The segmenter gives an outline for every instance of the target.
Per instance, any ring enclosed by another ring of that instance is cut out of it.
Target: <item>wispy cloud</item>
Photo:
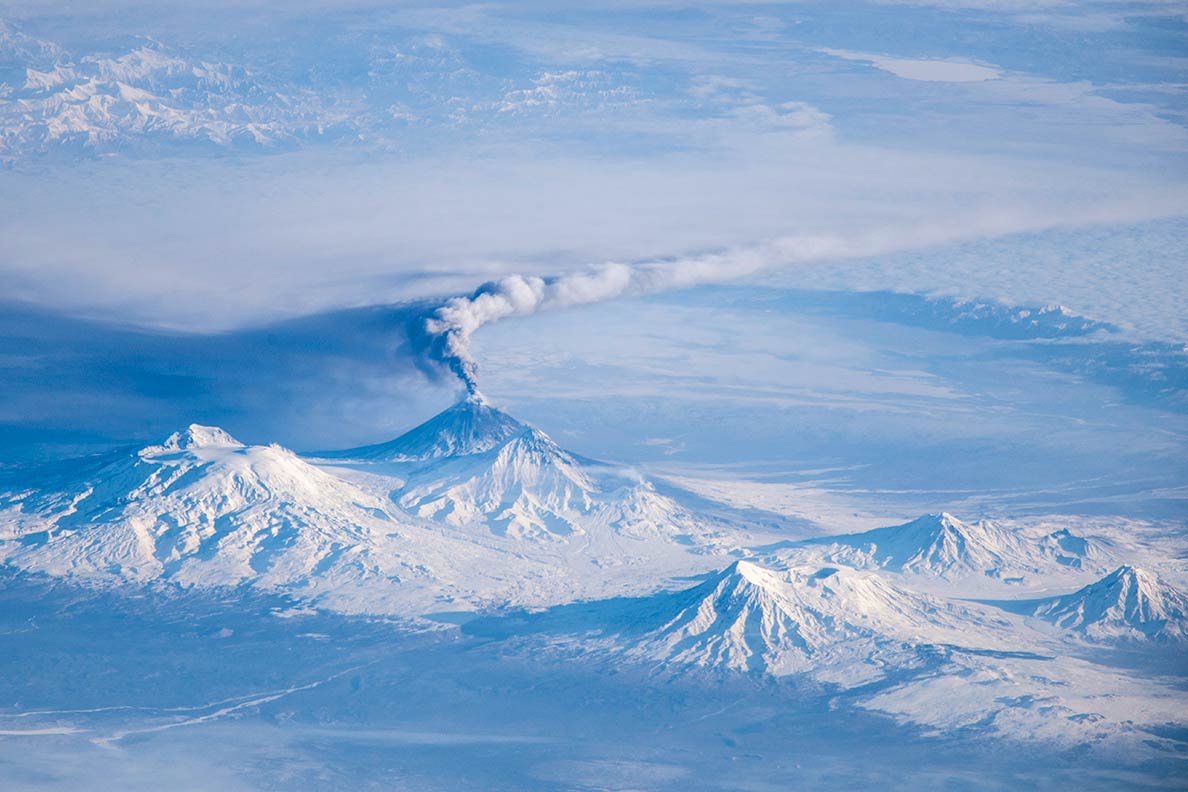
[[[825,48],[821,52],[848,60],[869,63],[880,69],[905,79],[929,82],[978,82],[998,78],[1001,74],[1000,70],[992,66],[973,62],[963,59],[927,59],[899,58],[883,55]]]

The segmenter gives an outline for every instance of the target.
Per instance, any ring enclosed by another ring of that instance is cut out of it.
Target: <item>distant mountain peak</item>
[[[571,455],[563,449],[545,433],[533,427],[524,427],[523,431],[509,437],[507,445],[515,448],[517,452],[531,454],[541,457],[555,458],[560,457],[572,462]]]
[[[1014,555],[1019,541],[1010,533],[989,522],[965,523],[947,511],[923,516],[904,524],[871,530],[863,533],[821,538],[814,542],[837,545],[838,551],[834,553],[840,560],[861,561],[863,557],[872,565],[897,571],[920,573],[944,577],[975,572],[995,574],[1001,569],[1005,557]]]
[[[1079,632],[1094,640],[1135,639],[1188,639],[1188,594],[1170,585],[1151,572],[1124,564],[1102,578],[1070,594],[1050,600],[1036,609],[1035,615],[1064,628]]]
[[[881,679],[888,667],[900,664],[913,668],[927,661],[933,653],[928,644],[954,646],[973,628],[981,639],[997,645],[1004,622],[993,614],[898,587],[874,573],[838,567],[810,565],[773,569],[740,559],[692,589],[656,595],[620,615],[622,628],[611,627],[612,645],[629,656],[661,662],[662,667],[679,672],[693,668],[767,673],[776,676],[805,672],[822,672],[825,679],[849,685]]]
[[[907,524],[934,531],[939,534],[947,532],[958,534],[968,533],[970,525],[948,512],[943,512],[926,514]]]
[[[779,582],[778,573],[752,562],[744,560],[737,560],[723,570],[717,577],[721,580],[733,579],[763,589],[772,589],[777,587]]]
[[[647,484],[615,467],[580,458],[560,447],[550,436],[491,405],[479,391],[471,391],[449,408],[397,438],[382,444],[312,455],[354,463],[393,463],[401,465],[399,486],[390,497],[404,510],[422,519],[444,522],[459,528],[486,530],[500,537],[552,542],[579,534],[589,543],[592,531],[610,543],[624,536],[643,541],[686,542],[711,530],[710,523]]]
[[[478,390],[470,392],[462,399],[432,418],[394,439],[383,443],[318,455],[330,458],[336,458],[394,462],[422,462],[440,458],[466,456],[490,451],[526,429],[525,425],[505,412],[491,405]]]
[[[821,537],[809,541],[805,544],[829,546],[824,558],[843,563],[947,579],[976,575],[1005,580],[1008,576],[1055,567],[1079,568],[1099,561],[1105,555],[1098,545],[1065,530],[1036,539],[1031,539],[997,523],[986,520],[966,523],[948,512],[925,515],[904,524],[874,529],[863,533]]]
[[[167,438],[158,446],[150,447],[154,450],[176,451],[210,447],[244,447],[244,444],[219,427],[196,424],[190,424],[187,428],[174,433]]]

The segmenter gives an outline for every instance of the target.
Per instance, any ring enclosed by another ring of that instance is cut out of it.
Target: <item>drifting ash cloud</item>
[[[783,237],[760,244],[718,253],[629,264],[612,262],[587,270],[552,276],[510,275],[484,284],[471,295],[451,298],[425,321],[428,358],[455,373],[470,394],[477,391],[479,367],[469,348],[473,334],[483,326],[509,317],[530,315],[537,312],[740,279],[768,269],[824,259],[858,257],[951,241],[956,237],[951,228],[926,228],[913,231],[883,229],[857,235],[808,235]],[[983,232],[990,230],[984,227],[972,230]]]

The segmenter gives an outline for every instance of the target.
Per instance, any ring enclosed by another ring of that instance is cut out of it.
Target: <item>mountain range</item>
[[[14,158],[22,154],[58,151],[101,153],[139,148],[141,152],[182,143],[213,148],[275,146],[302,139],[342,135],[348,115],[328,107],[311,92],[290,84],[282,87],[239,65],[189,56],[150,39],[141,39],[120,54],[100,53],[75,57],[54,43],[34,38],[0,19],[0,158]]]
[[[388,444],[338,453],[318,465],[280,446],[247,446],[217,427],[193,425],[155,444],[59,463],[0,484],[0,560],[15,568],[109,585],[253,586],[282,591],[336,610],[417,616],[434,610],[549,603],[566,596],[598,596],[661,587],[669,576],[712,569],[721,553],[725,526],[679,505],[639,478],[623,478],[618,468],[580,459],[560,449],[549,437],[472,397]]]
[[[1085,723],[1120,722],[1099,696],[1072,695],[1082,679],[1109,691],[1131,684],[1122,676],[1062,655],[1064,642],[1177,641],[1184,639],[1188,598],[1156,575],[1127,565],[1069,594],[1034,602],[1029,612],[970,601],[970,581],[1003,587],[1022,574],[1053,581],[1081,580],[1119,552],[1118,545],[1063,530],[1037,535],[987,520],[967,523],[945,512],[870,531],[780,542],[775,554],[768,535],[704,509],[705,502],[662,487],[634,471],[567,452],[540,430],[519,421],[474,394],[390,442],[302,457],[280,446],[247,446],[219,428],[194,424],[156,443],[6,474],[0,485],[0,559],[8,568],[124,591],[249,587],[286,594],[298,603],[331,611],[399,616],[425,626],[445,612],[473,614],[462,634],[503,641],[508,655],[577,657],[612,671],[624,665],[681,677],[801,680],[858,696],[863,705],[920,723],[948,723],[932,702],[952,679],[976,680],[981,687],[952,706],[953,724],[987,719],[1044,734],[1063,734],[1056,718],[1075,718],[1079,735]],[[1046,715],[1028,708],[1029,695],[1062,702]]]
[[[693,671],[740,672],[777,677],[808,674],[818,681],[849,688],[934,667],[972,640],[978,651],[1004,651],[1021,648],[1010,618],[993,609],[916,592],[893,584],[876,573],[840,567],[767,568],[741,559],[693,588],[675,592],[665,592],[629,604],[608,616],[599,645],[621,658],[673,673]]]
[[[873,529],[862,533],[827,536],[806,540],[793,547],[819,549],[820,556],[828,561],[863,568],[887,570],[903,574],[952,581],[975,577],[985,577],[1000,581],[1021,580],[1024,575],[1070,569],[1077,570],[1096,569],[1110,553],[1098,542],[1075,535],[1065,529],[1035,539],[988,520],[967,523],[947,513],[925,515],[905,524]]]
[[[398,438],[381,444],[317,455],[364,470],[378,468],[404,481],[390,495],[405,511],[427,520],[527,541],[596,541],[612,537],[673,542],[688,545],[713,545],[726,528],[720,520],[695,512],[659,492],[652,482],[625,468],[581,458],[560,448],[549,436],[490,405],[481,395],[473,394]]]
[[[430,600],[457,595],[468,569],[492,569],[488,552],[410,521],[392,504],[308,463],[280,446],[246,446],[216,427],[192,425],[157,444],[138,449],[117,451],[45,472],[36,486],[0,497],[0,552],[8,565],[57,576],[120,584],[166,581],[183,586],[257,586],[289,592],[319,604],[350,610],[407,610]]]

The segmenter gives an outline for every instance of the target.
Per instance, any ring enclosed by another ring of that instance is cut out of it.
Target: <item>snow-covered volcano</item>
[[[496,534],[515,536],[565,536],[581,531],[581,523],[594,513],[598,485],[575,458],[561,449],[549,437],[534,429],[527,428],[486,452],[468,457],[454,458],[412,473],[405,485],[395,496],[401,506],[423,518],[443,521],[459,526],[484,523]]]
[[[28,489],[5,496],[0,503],[0,556],[6,564],[54,575],[122,582],[171,581],[184,585],[227,586],[246,584],[291,590],[354,610],[391,610],[384,598],[408,596],[410,609],[416,600],[406,585],[425,584],[449,593],[458,574],[452,570],[483,553],[412,524],[386,501],[307,463],[281,446],[244,446],[219,428],[193,425],[159,444],[62,466]]]
[[[560,620],[557,632],[580,636],[591,656],[624,657],[666,673],[697,671],[759,673],[776,677],[807,673],[818,681],[850,687],[935,665],[974,641],[978,650],[1002,650],[1019,642],[1010,635],[1011,622],[1000,613],[979,606],[945,600],[894,585],[875,572],[829,567],[795,567],[776,571],[741,559],[694,588],[606,606],[595,612],[590,623],[571,615]],[[591,638],[592,630],[601,630],[601,638]]]
[[[1035,615],[1066,629],[1081,633],[1087,638],[1098,641],[1134,640],[1188,640],[1188,594],[1168,584],[1153,573],[1130,566],[1121,566],[1103,578],[1071,594],[1049,600],[1036,609]]]
[[[489,451],[524,431],[527,427],[508,414],[492,406],[479,393],[472,393],[443,412],[393,440],[378,444],[356,448],[319,454],[324,458],[359,460],[378,462],[424,462],[445,457],[463,456]]]
[[[402,508],[420,518],[463,528],[481,528],[496,536],[549,541],[607,533],[638,539],[658,538],[688,544],[715,534],[720,526],[686,508],[632,471],[580,458],[558,446],[548,435],[489,405],[476,393],[391,442],[323,455],[352,464],[388,463],[384,469],[396,471],[402,483],[390,495]]]
[[[1067,568],[1080,569],[1104,558],[1104,553],[1096,544],[1064,530],[1038,539],[1028,537],[988,520],[968,524],[948,513],[926,515],[905,524],[875,529],[861,533],[823,537],[807,541],[804,545],[824,548],[823,557],[829,561],[864,568],[875,568],[947,580],[976,576],[1004,579],[1027,573]]]

